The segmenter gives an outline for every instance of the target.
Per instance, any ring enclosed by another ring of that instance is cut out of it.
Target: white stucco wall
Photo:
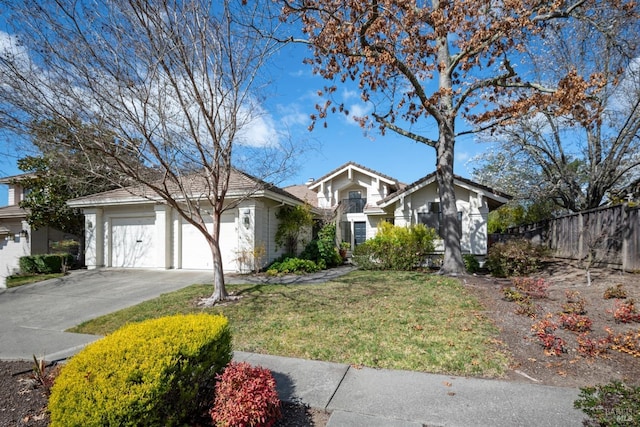
[[[463,252],[478,255],[484,255],[487,251],[487,238],[486,229],[488,210],[485,198],[477,192],[464,188],[456,187],[456,205],[457,211],[462,213],[462,229],[461,248]],[[435,182],[404,197],[395,204],[394,215],[396,225],[405,226],[418,223],[418,213],[427,213],[431,202],[439,202],[439,196]]]
[[[195,268],[192,262],[186,267],[183,251],[184,245],[192,244],[184,240],[199,235],[184,228],[191,226],[176,211],[160,204],[138,204],[84,209],[86,246],[85,253],[87,268],[112,267],[113,252],[111,231],[114,223],[120,220],[153,217],[154,221],[153,225],[154,259],[153,268]],[[247,200],[238,206],[225,211],[222,236],[225,240],[221,247],[225,271],[234,272],[249,272],[253,267],[254,248],[258,245],[263,245],[266,251],[263,265],[282,254],[283,248],[276,249],[274,241],[277,224],[275,213],[278,206],[276,202],[269,201]],[[193,242],[193,247],[202,247],[201,242]],[[233,222],[228,222],[231,217],[235,218]],[[188,231],[188,237],[182,233]],[[249,218],[246,224],[244,217]]]
[[[30,228],[26,221],[5,219],[1,224],[10,231],[10,234],[0,236],[0,276],[5,278],[15,273],[19,272],[19,257],[31,255],[30,241],[32,237]],[[20,233],[22,230],[27,230],[28,236],[21,236]],[[7,285],[4,279],[0,284],[3,288]]]
[[[389,184],[382,178],[371,173],[358,170],[356,167],[350,166],[341,172],[319,183],[318,192],[318,206],[322,208],[330,208],[335,206],[342,200],[348,198],[349,191],[362,191],[362,197],[367,199],[367,202],[371,204],[375,203],[388,195],[389,189]]]

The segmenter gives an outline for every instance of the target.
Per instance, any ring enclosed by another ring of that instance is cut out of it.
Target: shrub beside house
[[[27,190],[19,183],[22,175],[0,178],[0,184],[8,185],[8,195],[7,206],[0,207],[0,288],[6,287],[6,278],[20,271],[20,261],[21,257],[50,253],[50,244],[56,242],[70,240],[78,237],[47,227],[43,227],[36,230],[31,228],[26,219],[28,212],[20,207],[19,203],[23,200]]]

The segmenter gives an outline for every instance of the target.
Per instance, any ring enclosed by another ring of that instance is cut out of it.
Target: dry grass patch
[[[242,297],[237,301],[205,310],[228,316],[233,332],[233,349],[237,350],[360,365],[371,367],[493,377],[501,376],[507,368],[508,358],[496,342],[497,330],[482,314],[484,308],[461,285],[458,280],[417,272],[363,272],[357,271],[332,282],[315,285],[249,285],[229,286],[230,291]],[[211,286],[195,285],[188,288],[94,320],[75,328],[74,332],[106,334],[129,322],[171,314],[202,311],[194,302],[211,292]]]

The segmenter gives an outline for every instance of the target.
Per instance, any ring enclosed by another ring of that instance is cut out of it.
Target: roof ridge
[[[398,186],[407,185],[395,178],[390,176],[368,167],[362,165],[354,161],[350,161],[325,174],[319,178],[314,180],[312,184],[316,182],[321,181],[338,172],[350,166],[354,166],[384,178],[390,181],[395,182]]]

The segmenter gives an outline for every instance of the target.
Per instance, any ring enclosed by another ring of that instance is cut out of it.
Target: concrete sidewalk
[[[429,374],[425,373],[352,367],[348,365],[239,352],[234,352],[234,359],[270,369],[274,374],[281,399],[285,401],[302,402],[316,409],[323,409],[331,412],[328,427],[410,427],[459,426],[524,427],[581,426],[584,415],[572,407],[579,394],[578,389],[543,386],[524,383]]]

